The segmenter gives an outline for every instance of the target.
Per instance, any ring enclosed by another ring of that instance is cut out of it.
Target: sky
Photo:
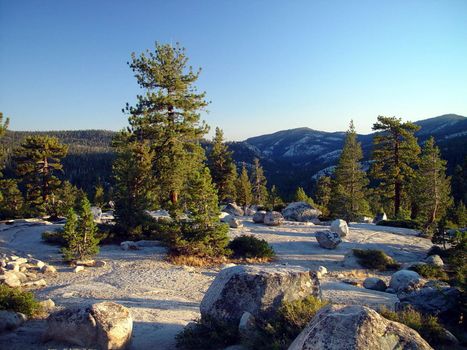
[[[10,130],[121,129],[127,125],[127,116],[121,112],[126,103],[134,104],[139,88],[127,63],[132,52],[140,53],[154,47],[154,41],[184,45],[191,66],[203,68],[196,88],[206,92],[210,105],[202,117],[213,129],[217,126],[223,129],[227,140],[242,140],[248,137],[299,127],[328,131],[344,131],[353,118],[358,133],[369,133],[378,115],[395,116],[414,121],[450,113],[467,116],[467,1],[436,0],[344,1],[331,0],[211,0],[132,1],[114,0],[0,0],[0,111],[11,119]]]

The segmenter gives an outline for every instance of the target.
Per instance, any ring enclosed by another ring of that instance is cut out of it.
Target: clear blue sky
[[[467,0],[461,0],[321,1],[223,0],[201,1],[40,0],[0,0],[0,111],[11,118],[11,130],[102,129],[118,130],[126,125],[126,116],[120,112],[126,102],[134,102],[138,88],[127,63],[132,51],[139,52],[152,47],[155,41],[171,43],[179,42],[186,47],[192,66],[204,68],[197,88],[206,91],[210,101],[209,114],[202,117],[213,127],[220,126],[231,140],[302,126],[328,131],[345,130],[350,119],[354,119],[358,133],[368,133],[377,115],[395,115],[412,121],[449,113],[467,115]]]

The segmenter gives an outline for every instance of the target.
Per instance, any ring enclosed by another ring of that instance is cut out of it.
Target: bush
[[[377,225],[404,228],[413,229],[418,230],[422,228],[422,225],[418,222],[414,220],[383,220],[379,222],[378,221]]]
[[[432,346],[443,343],[445,338],[445,329],[439,324],[438,319],[434,316],[425,316],[412,308],[409,307],[401,311],[396,312],[383,308],[380,310],[380,314],[384,317],[390,320],[401,323],[415,330]]]
[[[208,319],[197,320],[194,324],[186,326],[176,337],[177,348],[191,350],[199,350],[222,349],[237,343],[239,339],[239,336],[237,327],[230,327],[225,324],[221,324]]]
[[[251,235],[244,235],[237,237],[229,243],[228,248],[232,250],[234,258],[265,258],[269,259],[273,258],[275,254],[272,248],[265,240],[257,238]]]
[[[0,310],[5,310],[23,313],[29,317],[35,315],[39,312],[41,308],[39,303],[35,300],[34,295],[30,292],[20,291],[22,290],[14,288],[4,285],[0,285]]]
[[[257,335],[246,344],[249,348],[256,349],[287,349],[293,341],[311,320],[319,310],[329,303],[313,296],[309,296],[303,299],[290,302],[284,302],[275,315],[269,322],[263,324],[259,324]]]
[[[55,231],[46,231],[42,233],[42,238],[46,243],[51,244],[62,246],[66,245],[66,241],[63,235],[63,229],[59,229]]]
[[[430,279],[437,279],[443,281],[448,281],[449,279],[447,274],[443,269],[443,268],[438,266],[426,264],[418,264],[411,266],[409,269],[416,272],[422,276],[422,277]]]
[[[397,270],[400,266],[400,264],[396,263],[393,259],[381,250],[369,250],[353,249],[353,253],[357,258],[360,265],[367,268],[372,269],[376,269],[381,271],[390,270]]]

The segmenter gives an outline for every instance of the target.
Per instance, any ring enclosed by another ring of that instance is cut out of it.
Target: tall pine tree
[[[318,180],[316,184],[316,189],[315,194],[316,202],[320,207],[324,215],[329,215],[329,204],[331,197],[331,183],[332,185],[331,177],[327,176],[321,176]]]
[[[215,135],[213,141],[212,148],[208,156],[208,165],[211,173],[212,179],[218,191],[218,197],[221,202],[228,201],[235,201],[236,194],[235,181],[237,176],[236,167],[232,157],[232,153],[224,142],[223,132],[220,128],[216,128]]]
[[[247,206],[251,204],[253,196],[252,195],[252,190],[251,185],[245,163],[243,163],[241,172],[239,176],[236,181],[237,195],[237,203],[242,206]]]
[[[251,179],[252,187],[252,193],[253,197],[252,200],[253,204],[260,205],[264,205],[266,202],[268,197],[268,193],[266,185],[267,184],[267,180],[264,174],[263,168],[261,166],[258,158],[255,158],[253,168]]]
[[[334,180],[332,185],[331,196],[329,205],[332,215],[343,219],[349,222],[357,219],[367,214],[369,210],[369,205],[365,198],[365,188],[367,184],[366,174],[361,168],[360,162],[363,156],[362,152],[361,145],[357,140],[357,136],[354,126],[353,121],[351,121],[348,132],[347,130],[344,146],[334,173]]]
[[[62,170],[61,160],[67,153],[68,147],[59,143],[58,138],[46,136],[32,136],[26,138],[18,149],[14,150],[13,160],[16,165],[16,171],[22,182],[26,188],[26,200],[31,214],[38,215],[48,214],[53,216],[57,215],[56,210],[56,200],[55,193],[60,184],[60,180],[56,177],[56,173]]]
[[[373,130],[378,132],[373,141],[374,142],[373,161],[371,172],[372,176],[378,183],[378,191],[385,203],[392,203],[392,216],[398,217],[401,210],[404,192],[409,193],[410,189],[410,185],[413,179],[414,169],[420,149],[414,134],[420,127],[410,122],[402,122],[400,118],[390,117],[378,116],[378,120],[373,126]]]
[[[443,217],[447,209],[451,203],[450,192],[450,178],[446,177],[446,162],[441,158],[439,149],[435,144],[434,138],[432,137],[426,141],[422,151],[414,183],[416,198],[418,209],[418,217],[423,223],[424,231],[428,234],[432,234],[438,221]]]

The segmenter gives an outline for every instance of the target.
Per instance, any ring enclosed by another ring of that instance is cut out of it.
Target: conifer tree
[[[31,214],[42,215],[47,214],[56,216],[55,197],[54,193],[60,184],[60,180],[54,174],[62,169],[61,159],[66,155],[68,147],[59,143],[58,139],[54,137],[42,136],[32,136],[26,138],[18,149],[14,151],[13,159],[16,165],[16,171],[22,182],[26,188],[26,203],[31,210]]]
[[[329,204],[331,196],[331,177],[327,176],[321,176],[318,180],[316,184],[316,193],[315,191],[316,202],[320,207],[323,212],[324,215],[329,215]]]
[[[152,170],[161,206],[170,209],[175,212],[180,210],[179,199],[180,193],[192,171],[196,171],[204,160],[204,152],[199,142],[208,130],[207,124],[200,121],[200,111],[204,109],[208,103],[205,99],[205,93],[198,93],[194,85],[199,76],[200,70],[194,72],[187,64],[188,59],[185,54],[185,50],[178,45],[174,46],[156,43],[154,52],[149,50],[139,56],[132,54],[132,60],[129,64],[134,73],[138,83],[145,93],[137,96],[138,101],[134,107],[127,105],[126,110],[129,114],[130,130],[133,140],[147,140],[154,155]]]
[[[65,260],[70,261],[90,258],[99,252],[99,246],[98,248],[99,239],[96,237],[97,229],[91,209],[90,201],[85,197],[80,205],[79,216],[79,220],[73,209],[70,209],[67,217],[67,221],[64,230],[63,237],[66,242],[65,246],[62,250]]]
[[[154,209],[155,201],[153,179],[151,171],[154,154],[150,149],[148,142],[128,141],[129,135],[123,132],[115,140],[114,145],[117,154],[116,159],[113,165],[113,174],[116,186],[114,195],[115,199],[115,216],[117,224],[117,228],[123,233],[132,236],[136,236],[142,233],[142,227],[147,220],[146,210]]]
[[[373,130],[379,132],[374,138],[373,162],[371,172],[372,176],[378,183],[378,191],[382,197],[384,203],[392,203],[392,212],[395,217],[399,216],[401,209],[404,190],[407,194],[410,189],[410,184],[413,178],[414,170],[420,149],[414,134],[420,127],[410,122],[406,122],[402,123],[401,118],[378,116],[378,120],[373,126]]]
[[[450,178],[446,177],[446,161],[441,159],[439,148],[435,144],[434,138],[432,137],[426,141],[422,151],[418,167],[415,178],[414,185],[418,209],[418,217],[423,223],[424,232],[431,235],[435,229],[438,222],[444,215],[451,202],[450,193]]]
[[[224,142],[223,131],[217,127],[213,141],[212,149],[208,157],[208,165],[211,173],[212,179],[217,189],[219,200],[222,202],[228,200],[235,200],[235,181],[237,176],[235,164],[232,158],[232,153]]]
[[[56,204],[56,212],[57,216],[66,216],[70,209],[76,209],[84,196],[84,193],[77,188],[68,181],[63,181],[60,187],[56,190],[55,194],[56,200],[55,198]]]
[[[237,191],[237,203],[242,206],[247,206],[251,204],[253,196],[252,195],[252,189],[245,163],[243,163],[242,168],[240,175],[237,179],[236,183],[238,184],[236,185]]]
[[[0,199],[0,219],[10,219],[14,218],[21,217],[23,206],[23,199],[22,194],[17,185],[17,180],[11,179],[2,179],[0,182],[0,192],[2,195]]]
[[[305,191],[302,187],[298,187],[295,193],[294,197],[294,201],[299,202],[305,202],[311,205],[311,206],[315,206],[315,204],[311,197],[308,196]]]
[[[4,121],[3,120],[3,114],[4,113],[0,112],[0,140],[2,139],[6,132],[8,128],[9,124],[9,118],[5,118],[7,119]],[[0,159],[3,169],[3,163],[5,155],[5,152],[3,146],[1,146],[0,151]]]
[[[284,204],[284,203],[278,192],[278,191],[275,185],[273,185],[268,195],[268,197],[267,206],[268,210],[275,210],[276,207]]]
[[[101,208],[104,206],[105,202],[105,196],[104,187],[99,182],[99,184],[95,186],[94,201],[94,205],[100,208]]]
[[[351,121],[348,132],[347,130],[344,146],[334,173],[334,180],[332,185],[331,196],[329,205],[332,215],[343,219],[349,222],[357,219],[368,213],[369,209],[369,205],[365,197],[365,188],[367,184],[366,174],[361,168],[360,162],[363,156],[361,146],[357,140],[357,136],[354,126],[353,121]]]
[[[254,158],[254,164],[251,178],[252,186],[252,193],[253,197],[252,199],[252,203],[258,205],[264,205],[266,202],[268,197],[268,193],[266,185],[267,183],[266,177],[264,176],[264,172],[261,166],[258,158]]]

